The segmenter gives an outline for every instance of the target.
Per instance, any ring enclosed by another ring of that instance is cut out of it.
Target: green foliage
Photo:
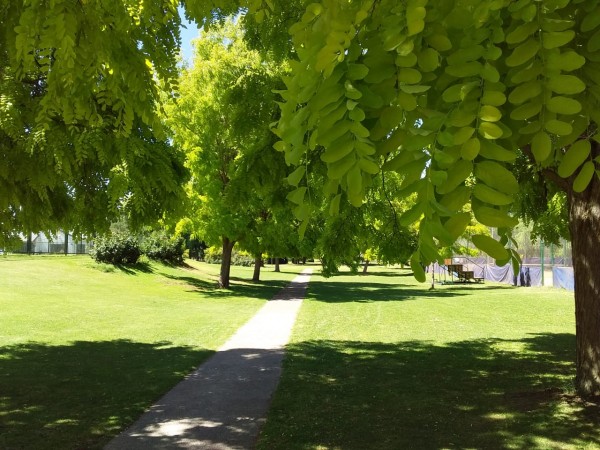
[[[173,140],[187,152],[187,164],[193,176],[187,187],[190,203],[186,225],[194,234],[210,245],[217,245],[225,238],[253,254],[268,252],[284,255],[289,246],[290,237],[298,238],[293,228],[294,222],[285,199],[290,187],[283,182],[287,168],[282,154],[273,152],[271,148],[276,139],[269,127],[278,115],[274,90],[281,87],[280,77],[286,66],[248,47],[244,40],[244,32],[240,24],[229,19],[205,32],[195,41],[196,53],[193,66],[182,71],[179,98],[167,108],[169,123],[174,132]],[[294,176],[287,180],[293,184]]]
[[[183,237],[178,237],[170,236],[163,230],[158,231],[154,231],[144,237],[141,244],[142,252],[151,259],[157,260],[172,264],[179,264],[183,263],[183,258],[185,246],[185,241]]]
[[[141,5],[134,2],[92,1],[75,3],[67,1],[37,2],[1,2],[0,21],[3,25],[0,36],[0,152],[3,156],[0,162],[0,237],[15,231],[50,231],[61,228],[82,232],[106,231],[110,223],[121,214],[129,214],[133,223],[150,222],[178,209],[182,192],[181,185],[186,178],[181,153],[165,138],[159,108],[162,91],[173,92],[177,79],[176,59],[180,21],[176,2],[164,0]]]
[[[254,265],[254,258],[246,252],[242,251],[238,251],[234,249],[231,256],[231,265],[236,266],[250,267]],[[213,246],[206,249],[204,255],[204,262],[211,264],[221,264],[222,260],[222,252],[221,248]]]
[[[111,234],[93,239],[93,245],[89,253],[94,260],[101,263],[107,263],[117,265],[132,265],[137,263],[142,253],[138,240],[135,236],[128,234]]]
[[[463,205],[470,203],[473,216],[482,224],[499,229],[501,241],[485,248],[501,256],[498,246],[507,247],[511,228],[517,224],[512,206],[520,188],[511,170],[518,155],[525,154],[543,177],[563,180],[564,187],[578,194],[598,181],[596,131],[600,118],[600,48],[596,45],[600,22],[594,19],[599,3],[595,0],[534,1],[482,0],[458,0],[443,2],[417,0],[401,3],[390,0],[341,3],[335,0],[325,0],[307,6],[301,19],[289,29],[298,55],[282,96],[281,118],[275,131],[281,140],[275,146],[289,163],[301,167],[318,154],[333,187],[327,190],[334,213],[341,199],[359,207],[367,197],[378,167],[401,175],[402,196],[415,195],[415,204],[398,219],[404,226],[417,225],[419,246],[413,258],[414,266],[442,260],[439,249],[458,237],[454,217],[464,214]],[[310,200],[298,194],[299,209]]]

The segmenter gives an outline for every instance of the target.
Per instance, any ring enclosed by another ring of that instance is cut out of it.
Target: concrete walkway
[[[312,271],[308,268],[261,309],[244,325],[209,359],[156,403],[129,428],[110,442],[104,450],[193,449],[253,449],[261,427],[265,422],[272,395],[276,388],[280,377],[285,345],[288,341]]]

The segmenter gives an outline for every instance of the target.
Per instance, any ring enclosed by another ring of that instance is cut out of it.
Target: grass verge
[[[0,257],[0,448],[55,449],[101,448],[110,438],[132,422],[151,404],[209,356],[241,325],[294,276],[302,268],[285,265],[280,274],[264,269],[260,283],[248,282],[252,275],[252,268],[232,267],[232,290],[216,290],[218,267],[194,262],[182,268],[165,266],[157,263],[143,263],[131,268],[97,265],[88,257],[41,256]]]
[[[283,375],[258,445],[258,449],[371,449],[432,448],[565,449],[600,448],[600,412],[597,405],[579,402],[573,394],[575,336],[573,293],[547,288],[517,288],[501,285],[438,286],[431,292],[426,285],[417,285],[408,272],[380,269],[368,276],[339,276],[329,279],[314,276],[294,330],[284,365]]]

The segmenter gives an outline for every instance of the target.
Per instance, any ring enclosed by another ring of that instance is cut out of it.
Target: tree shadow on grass
[[[343,341],[309,341],[288,346],[283,375],[258,447],[264,449],[336,448],[349,449],[394,449],[485,448],[504,449],[581,448],[587,445],[597,448],[600,444],[600,407],[596,404],[584,404],[568,394],[574,373],[574,334],[541,334],[514,341],[494,339],[457,342],[442,346],[420,341],[402,342],[395,344]]]
[[[204,293],[212,297],[227,297],[236,296],[263,299],[268,300],[274,296],[277,292],[289,284],[289,282],[282,280],[275,280],[254,282],[240,278],[232,277],[230,288],[228,289],[219,288],[216,281],[209,281],[189,276],[174,275],[163,273],[162,276],[174,281],[188,286],[188,291]]]
[[[68,345],[53,346],[31,343],[0,348],[0,449],[84,449],[100,448],[121,429],[131,423],[150,405],[214,352],[186,347],[172,347],[169,342],[139,343],[126,340],[96,342],[78,341]]]
[[[421,286],[378,282],[370,282],[358,277],[350,282],[339,282],[334,279],[316,279],[310,281],[308,297],[314,300],[330,303],[349,302],[405,301],[410,300],[422,300],[440,298],[464,298],[465,296],[483,294],[487,291],[510,290],[515,288],[511,286],[491,285],[480,285],[482,284],[442,286],[437,285],[435,289],[430,289],[428,284],[422,284]]]

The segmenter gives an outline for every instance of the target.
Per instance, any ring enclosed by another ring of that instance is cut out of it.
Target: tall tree
[[[3,2],[0,7],[0,131],[0,236],[9,236],[17,231],[69,229],[90,230],[107,227],[111,220],[125,212],[131,213],[133,221],[160,217],[164,210],[175,208],[185,174],[181,156],[163,136],[155,102],[161,86],[170,90],[176,74],[175,55],[178,42],[178,13],[172,1],[143,7],[132,2],[108,1],[73,2],[67,1]]]
[[[180,83],[180,98],[168,109],[175,140],[188,153],[188,165],[193,175],[189,190],[194,202],[190,216],[206,243],[216,245],[218,240],[222,247],[222,260],[219,283],[223,287],[229,286],[231,252],[236,242],[249,242],[256,237],[248,234],[256,232],[257,222],[268,219],[270,198],[275,195],[273,190],[282,185],[285,173],[283,155],[278,158],[266,157],[274,141],[269,126],[277,117],[274,89],[278,84],[281,67],[263,59],[257,51],[249,50],[244,41],[241,26],[232,20],[226,20],[223,25],[214,26],[195,41],[196,49],[193,67],[183,70]],[[259,256],[262,252],[259,248],[251,248]]]
[[[583,396],[600,395],[600,271],[594,269],[600,264],[600,180],[595,163],[600,154],[600,138],[597,133],[600,116],[600,8],[597,0],[459,0],[440,2],[413,0],[399,3],[392,0],[344,2],[325,0],[308,6],[301,20],[290,29],[297,54],[293,76],[286,80],[282,117],[277,131],[282,140],[276,147],[297,164],[303,164],[306,153],[321,152],[330,178],[338,183],[336,193],[357,206],[364,201],[368,183],[385,156],[384,170],[396,171],[406,176],[405,193],[416,193],[418,201],[404,216],[403,220],[417,223],[419,231],[418,249],[410,260],[417,278],[424,280],[423,265],[440,259],[438,244],[451,245],[472,219],[462,206],[470,202],[475,219],[482,224],[500,229],[500,242],[482,234],[472,237],[474,244],[501,263],[519,263],[517,251],[509,245],[511,229],[518,221],[509,211],[520,188],[509,167],[521,153],[535,166],[540,176],[566,192],[574,257],[577,336],[577,388]]]

